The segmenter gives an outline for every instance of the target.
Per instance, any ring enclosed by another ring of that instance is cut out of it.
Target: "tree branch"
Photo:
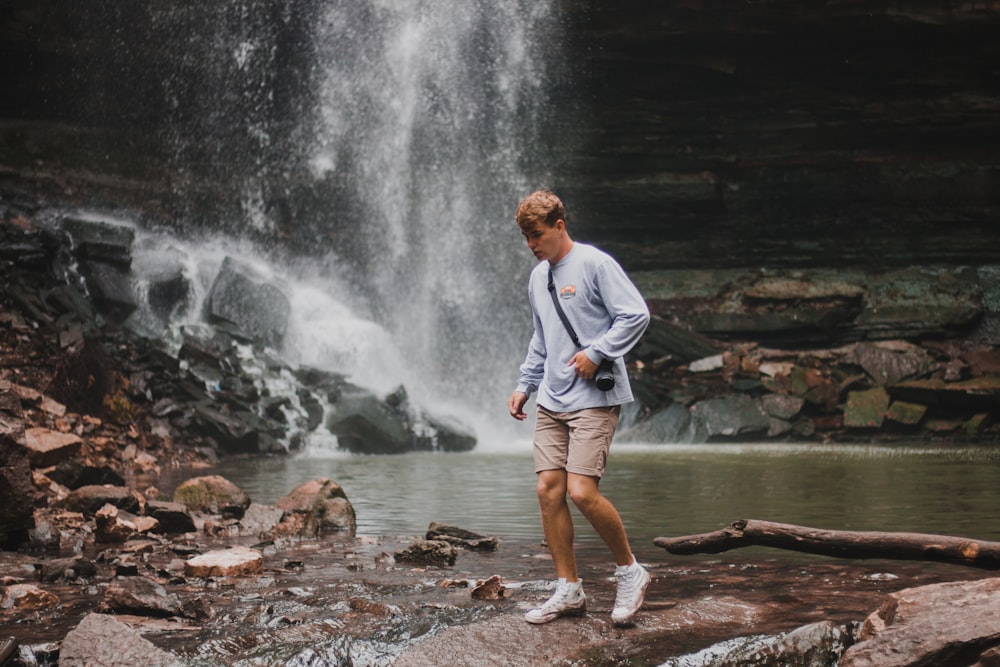
[[[843,531],[822,530],[808,527],[741,518],[724,529],[709,533],[672,538],[658,537],[653,540],[654,544],[673,554],[682,555],[719,553],[733,549],[751,546],[764,546],[809,553],[845,558],[881,558],[903,560],[920,560],[953,563],[986,569],[1000,569],[1000,543],[950,536],[913,533]]]

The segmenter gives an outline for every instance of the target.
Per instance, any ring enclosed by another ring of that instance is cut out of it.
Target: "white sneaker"
[[[561,616],[574,615],[583,615],[586,611],[586,598],[582,586],[582,580],[570,583],[560,579],[554,593],[541,607],[533,609],[526,613],[525,619],[528,623],[537,624],[543,624],[552,621]]]
[[[619,625],[628,623],[642,606],[646,589],[650,582],[651,578],[649,574],[636,560],[630,565],[617,567],[615,573],[617,580],[617,590],[615,602],[611,617],[613,623]]]

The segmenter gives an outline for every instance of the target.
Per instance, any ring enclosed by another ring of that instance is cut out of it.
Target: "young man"
[[[518,420],[526,420],[524,408],[530,394],[537,391],[537,410],[534,440],[534,461],[543,529],[559,579],[554,594],[542,606],[525,614],[528,623],[546,623],[564,615],[585,613],[587,601],[578,574],[573,545],[574,531],[567,494],[608,546],[617,563],[617,593],[611,620],[618,625],[629,622],[641,606],[651,577],[634,558],[618,511],[598,490],[622,404],[633,400],[623,357],[638,341],[649,322],[649,312],[643,298],[614,258],[592,246],[574,242],[568,234],[563,203],[549,191],[536,191],[520,202],[515,217],[529,248],[539,261],[529,277],[529,293],[534,329],[516,388],[508,400],[509,415]],[[592,379],[604,360],[613,362],[614,387],[603,392]],[[554,293],[582,348],[577,346],[554,305]]]

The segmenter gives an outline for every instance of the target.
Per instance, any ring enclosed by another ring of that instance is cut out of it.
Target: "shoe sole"
[[[586,614],[586,606],[578,608],[568,609],[551,616],[537,619],[530,618],[526,614],[525,619],[527,623],[538,625],[545,624],[566,616],[582,616]]]

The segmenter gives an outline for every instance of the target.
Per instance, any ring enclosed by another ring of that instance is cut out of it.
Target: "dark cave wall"
[[[559,127],[553,184],[571,204],[578,234],[616,251],[633,268],[864,266],[990,262],[998,259],[1000,171],[1000,3],[874,2],[691,2],[565,3],[572,16],[572,76],[561,90],[559,106],[570,119]]]
[[[987,264],[998,261],[1000,179],[1000,2],[828,2],[687,0],[683,2],[566,1],[561,4],[564,50],[554,79],[546,162],[536,165],[537,179],[565,197],[576,236],[611,249],[629,269],[846,266],[871,268],[920,264]],[[218,218],[238,203],[240,170],[252,170],[277,191],[292,192],[286,215],[292,223],[329,198],[305,182],[281,182],[302,176],[293,158],[297,124],[312,108],[309,29],[320,4],[315,0],[280,3],[263,0],[203,5],[97,1],[86,6],[54,0],[13,0],[0,7],[0,56],[6,64],[0,101],[0,192],[40,183],[56,187],[55,194],[100,203],[120,202],[160,216]],[[264,44],[265,67],[241,70],[224,41],[243,29]],[[231,119],[226,133],[214,131],[219,114]],[[272,139],[263,145],[253,128],[265,125]]]

